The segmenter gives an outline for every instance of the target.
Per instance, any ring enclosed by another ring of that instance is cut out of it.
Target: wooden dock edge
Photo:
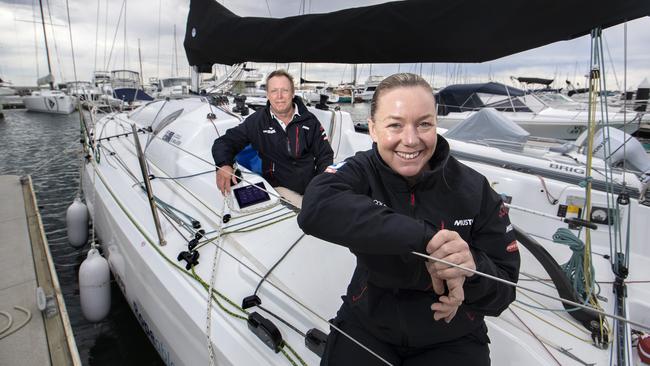
[[[42,288],[47,296],[54,296],[57,309],[57,313],[48,318],[43,312],[43,320],[45,325],[50,356],[51,364],[55,366],[65,365],[82,366],[80,358],[67,311],[45,233],[33,188],[31,176],[22,176],[20,180],[22,186],[29,234],[31,242],[37,283]]]

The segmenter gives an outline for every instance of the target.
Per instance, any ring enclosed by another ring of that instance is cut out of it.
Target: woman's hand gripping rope
[[[444,319],[448,323],[452,320],[464,299],[464,292],[463,287],[466,277],[470,277],[474,274],[439,262],[427,261],[425,265],[431,277],[433,288],[436,294],[441,295],[445,294],[445,283],[449,292],[446,296],[441,296],[437,299],[440,301],[432,304],[431,308],[434,313],[434,320]],[[471,253],[467,244],[460,236],[457,232],[446,230],[439,230],[432,238],[427,245],[426,250],[429,255],[461,266],[475,270],[476,266]]]

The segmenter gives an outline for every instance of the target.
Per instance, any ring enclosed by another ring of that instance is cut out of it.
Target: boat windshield
[[[190,78],[169,78],[165,79],[161,79],[161,87],[167,88],[170,87],[176,86],[189,85],[190,83]]]
[[[480,99],[483,104],[483,107],[488,107],[493,108],[499,111],[506,112],[533,112],[519,97],[511,97],[504,95],[498,95],[486,93],[477,93],[477,95]]]

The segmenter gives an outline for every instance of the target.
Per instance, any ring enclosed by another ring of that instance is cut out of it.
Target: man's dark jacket
[[[282,128],[279,121],[271,117],[270,106],[268,102],[266,107],[254,113],[237,126],[230,129],[222,136],[216,139],[212,147],[212,155],[217,166],[233,165],[236,156],[243,148],[249,144],[257,151],[262,161],[262,175],[273,186],[282,186],[303,195],[308,184],[314,176],[323,171],[333,160],[333,153],[325,132],[319,121],[304,105],[299,97],[294,97],[293,102],[297,105],[299,114],[286,126],[286,133]]]
[[[311,182],[304,196],[298,223],[306,233],[349,248],[357,256],[357,266],[343,300],[365,327],[380,339],[395,345],[421,347],[470,335],[482,342],[488,342],[483,315],[498,316],[515,298],[515,288],[478,275],[467,278],[464,285],[465,299],[451,323],[435,321],[430,307],[437,299],[423,261],[410,252],[414,251],[425,253],[425,247],[436,231],[442,228],[455,231],[468,243],[478,270],[513,282],[517,282],[520,260],[513,230],[500,196],[492,190],[486,178],[449,155],[449,144],[439,135],[437,147],[429,163],[431,170],[425,171],[413,186],[391,169],[379,156],[376,145],[371,150],[358,153],[341,164],[330,167]]]

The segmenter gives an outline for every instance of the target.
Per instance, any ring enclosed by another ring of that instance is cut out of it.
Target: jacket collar
[[[387,184],[399,192],[410,191],[416,188],[425,188],[432,187],[444,173],[448,161],[450,156],[450,148],[448,142],[442,136],[438,134],[436,148],[432,157],[428,162],[430,169],[423,172],[417,179],[416,183],[411,187],[405,178],[394,171],[383,161],[378,151],[376,143],[372,146],[374,160],[383,179],[385,179]]]

